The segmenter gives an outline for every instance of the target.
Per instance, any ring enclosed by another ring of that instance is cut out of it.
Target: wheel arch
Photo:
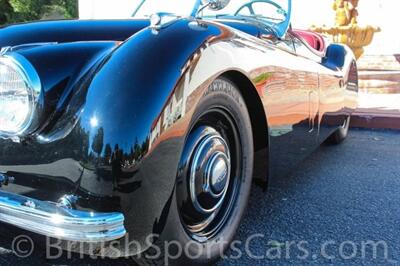
[[[225,77],[234,83],[240,91],[245,101],[249,114],[252,126],[254,151],[254,155],[253,178],[263,186],[267,186],[269,175],[269,169],[268,165],[269,159],[269,134],[267,118],[262,102],[253,84],[245,74],[235,70],[231,70],[222,74],[221,77]]]

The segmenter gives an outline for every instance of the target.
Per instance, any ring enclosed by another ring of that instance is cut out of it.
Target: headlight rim
[[[26,87],[28,94],[30,113],[26,117],[24,121],[21,125],[16,131],[7,131],[0,129],[0,137],[20,137],[23,135],[30,133],[29,131],[34,123],[38,104],[41,93],[42,87],[41,83],[40,78],[36,70],[30,62],[22,55],[15,52],[7,52],[0,54],[0,63],[9,67],[18,74],[23,81]]]

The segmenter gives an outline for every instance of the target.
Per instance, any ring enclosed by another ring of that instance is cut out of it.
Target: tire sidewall
[[[234,237],[245,211],[251,187],[254,156],[253,147],[253,141],[250,118],[243,98],[236,86],[227,79],[223,78],[219,78],[212,83],[202,97],[197,107],[192,119],[191,127],[193,127],[197,120],[208,110],[217,107],[222,107],[230,113],[236,124],[238,133],[240,137],[242,153],[242,171],[241,184],[231,213],[226,223],[217,236],[204,243],[195,240],[190,237],[182,224],[177,204],[176,193],[174,191],[169,214],[165,228],[159,239],[157,244],[164,253],[162,260],[170,265],[186,265],[188,262],[191,265],[203,265],[212,263],[220,259],[228,248]],[[170,259],[168,255],[172,255]]]

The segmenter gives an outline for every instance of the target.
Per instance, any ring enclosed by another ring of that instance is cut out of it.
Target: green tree
[[[107,164],[108,164],[108,163],[111,159],[112,153],[112,149],[110,144],[106,144],[104,153],[104,157]]]
[[[2,24],[6,24],[10,19],[12,16],[13,12],[13,8],[10,4],[8,0],[0,0],[0,25]]]
[[[20,22],[24,22],[28,21],[52,18],[78,18],[78,4],[77,0],[0,0],[0,20],[0,24]]]
[[[101,127],[100,127],[94,137],[92,145],[92,150],[97,153],[98,157],[100,157],[103,149],[104,141],[104,129]]]
[[[78,1],[76,0],[59,0],[60,4],[59,5],[64,7],[65,8],[65,12],[64,14],[65,18],[78,18]]]

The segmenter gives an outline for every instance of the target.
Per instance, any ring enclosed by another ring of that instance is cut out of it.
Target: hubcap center
[[[223,192],[227,184],[229,168],[226,156],[222,153],[219,153],[214,157],[210,167],[209,177],[210,187],[213,193],[215,194],[219,194]]]
[[[196,211],[203,215],[210,215],[219,209],[222,205],[229,186],[231,168],[229,148],[226,142],[218,132],[214,131],[211,131],[201,139],[194,150],[192,162],[190,164],[189,187],[189,192],[191,200]]]

